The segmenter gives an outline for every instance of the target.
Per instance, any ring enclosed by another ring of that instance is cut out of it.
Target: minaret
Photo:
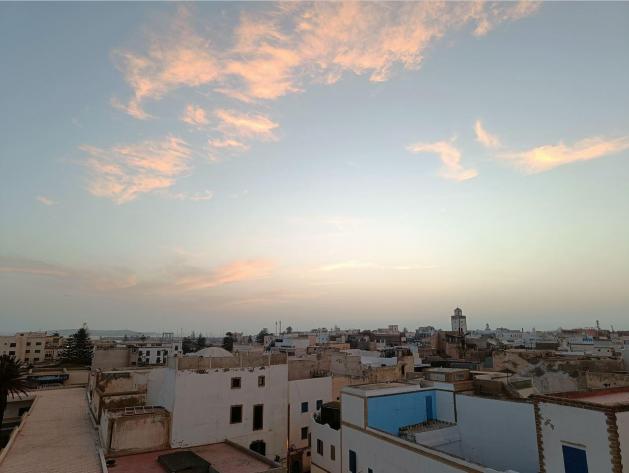
[[[452,331],[456,332],[461,335],[465,334],[467,331],[466,316],[462,314],[462,309],[457,307],[454,311],[454,315],[451,316]]]

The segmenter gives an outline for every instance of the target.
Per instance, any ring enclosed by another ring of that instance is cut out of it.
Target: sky
[[[227,330],[255,332],[280,320],[298,330],[315,327],[448,326],[453,307],[462,306],[470,327],[555,328],[594,325],[629,329],[629,53],[629,2],[458,3],[6,3],[0,4],[0,317],[0,331],[72,328],[87,322],[90,328],[221,333]]]

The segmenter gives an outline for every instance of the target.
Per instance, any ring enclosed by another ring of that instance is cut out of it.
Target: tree
[[[62,361],[68,363],[86,365],[90,365],[93,357],[93,346],[89,336],[89,333],[86,327],[82,327],[75,333],[68,338],[67,343],[60,356]]]
[[[0,425],[2,425],[4,414],[7,404],[9,394],[21,398],[22,395],[26,395],[29,388],[30,388],[25,375],[26,370],[24,364],[11,355],[2,355],[0,358]]]
[[[292,326],[288,326],[286,329],[286,333],[289,334],[291,334],[293,330]]]
[[[182,341],[182,350],[184,354],[192,352],[194,352],[196,347],[195,345],[195,341],[193,341],[191,337],[184,337]]]
[[[196,340],[197,350],[197,351],[202,349],[206,347],[206,339],[200,332]]]
[[[232,332],[227,332],[224,338],[223,339],[222,348],[230,352],[233,352],[234,340]]]
[[[263,344],[265,336],[269,335],[268,329],[267,328],[263,328],[258,334],[256,337],[256,343],[261,344]]]

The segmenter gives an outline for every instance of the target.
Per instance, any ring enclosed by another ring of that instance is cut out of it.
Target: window
[[[319,410],[321,409],[323,402],[322,400],[317,400],[316,403],[316,409]]]
[[[36,346],[41,346],[41,342],[36,342]]]
[[[16,347],[16,343],[10,343],[10,347]]]
[[[36,353],[41,353],[41,350],[37,349],[33,351]]]
[[[25,350],[25,353],[30,353],[30,350]]]
[[[26,345],[27,346],[31,346],[31,342],[27,342]]]
[[[258,376],[258,387],[264,387],[265,385],[265,376]]]
[[[9,355],[15,355],[15,351],[9,351]]]
[[[308,427],[302,427],[301,430],[301,439],[304,440],[308,439]]]
[[[352,473],[357,473],[357,459],[356,452],[352,450],[349,450],[349,471]]]
[[[253,405],[253,430],[262,430],[263,428],[263,404]]]
[[[368,473],[373,473],[373,469],[372,468],[368,468]]]
[[[323,442],[321,439],[317,439],[317,452],[319,455],[323,455],[324,453],[323,454],[324,447]]]
[[[309,409],[307,408],[309,407],[308,402],[302,402],[301,405],[301,412],[304,413],[308,412]]]
[[[234,389],[240,389],[241,387],[241,378],[239,377],[233,377],[235,378],[231,378],[231,388]]]
[[[230,423],[232,424],[241,423],[242,421],[242,405],[232,405],[230,411]]]
[[[157,364],[161,363],[161,360],[158,356],[156,359],[156,363],[159,363]]]
[[[562,445],[563,460],[566,473],[588,473],[587,457],[586,452],[584,449],[574,447],[565,445]]]
[[[35,362],[40,360],[41,359],[37,357],[32,360],[35,361]]]
[[[330,457],[332,461],[335,461],[335,456],[336,458],[335,451],[335,447],[334,445],[330,445]]]

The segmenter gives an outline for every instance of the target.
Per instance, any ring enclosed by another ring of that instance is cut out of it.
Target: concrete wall
[[[456,422],[456,413],[454,407],[454,393],[450,391],[435,390],[436,414],[438,419],[443,421],[452,423]]]
[[[174,375],[174,384],[164,383],[165,388],[160,397],[166,401],[161,405],[168,404],[173,398],[171,442],[171,447],[184,447],[219,442],[228,439],[248,448],[253,441],[261,440],[266,443],[266,457],[273,459],[276,455],[286,457],[288,387],[286,363],[252,368],[185,370],[178,369]],[[253,405],[264,404],[264,426],[262,430],[253,431]],[[230,424],[230,409],[231,405],[242,405],[242,423]],[[241,377],[241,389],[231,389],[231,381],[233,377]],[[258,379],[261,375],[265,376],[265,384],[262,388],[258,386]],[[166,392],[169,386],[174,386],[175,394]],[[165,378],[171,378],[173,374],[168,373]]]
[[[130,364],[129,348],[125,347],[113,347],[109,348],[97,348],[94,350],[94,354],[91,365],[93,369],[101,369],[105,370],[128,367]]]
[[[311,440],[311,473],[319,471],[323,471],[331,473],[341,473],[341,430],[334,430],[328,425],[319,424],[311,418],[310,428]],[[323,455],[320,455],[317,451],[317,440],[321,440],[324,444]],[[335,452],[335,460],[331,459],[331,446],[334,446]]]
[[[599,473],[612,473],[612,466],[609,448],[606,417],[603,412],[551,403],[539,402],[541,419],[542,439],[543,443],[546,471],[551,473],[564,471],[562,445],[575,446],[586,450],[588,466],[589,471]]]
[[[364,427],[366,422],[364,406],[365,406],[366,399],[345,393],[341,393],[341,409],[343,422],[348,422],[359,427]]]
[[[509,401],[456,394],[457,424],[460,434],[463,457],[470,461],[499,470],[511,469],[521,473],[535,473],[539,471],[534,409],[531,403]]]
[[[150,405],[159,406],[163,407],[172,413],[174,408],[175,398],[175,389],[174,389],[177,371],[173,369],[154,369],[150,371],[147,387],[147,403]]]
[[[617,373],[595,372],[587,372],[585,373],[587,388],[590,389],[598,389],[629,386],[629,373]]]
[[[390,440],[385,440],[370,433],[349,427],[343,425],[342,432],[342,472],[349,472],[349,450],[355,451],[357,455],[357,471],[366,473],[369,467],[375,472],[415,473],[419,472],[444,473],[484,471],[484,469],[450,457],[449,460],[440,461],[435,457],[442,457],[438,453],[410,442],[408,442],[382,434]],[[444,460],[447,455],[443,455]]]
[[[106,412],[101,419],[99,430],[101,441],[108,455],[125,454],[164,449],[169,448],[169,431],[170,425],[169,414],[164,410],[157,411],[144,414],[140,414],[119,416],[115,411]]]
[[[399,429],[403,427],[427,421],[427,403],[429,402],[432,407],[433,418],[437,418],[436,396],[434,391],[420,391],[418,392],[406,393],[368,398],[368,426],[375,429],[387,432],[393,435],[398,435]]]
[[[68,379],[65,383],[65,385],[85,385],[88,383],[89,375],[90,371],[86,369],[84,370],[68,370],[67,373],[69,375]]]
[[[325,403],[332,400],[332,377],[321,377],[301,380],[289,381],[288,385],[289,391],[289,416],[290,422],[289,429],[289,445],[295,446],[292,448],[305,448],[308,444],[308,439],[301,440],[301,429],[304,427],[309,427],[312,416],[316,410],[317,400]],[[308,411],[304,413],[300,410],[302,402],[308,402]]]

